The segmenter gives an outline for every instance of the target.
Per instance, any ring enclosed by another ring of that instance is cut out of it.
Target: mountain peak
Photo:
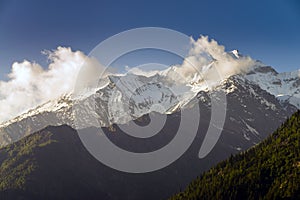
[[[241,57],[240,56],[239,51],[235,49],[236,50],[232,50],[231,53],[237,58]]]

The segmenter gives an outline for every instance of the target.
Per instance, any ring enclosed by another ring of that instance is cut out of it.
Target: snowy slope
[[[287,101],[295,106],[300,109],[300,70],[299,70],[292,72],[277,73],[274,69],[268,66],[263,66],[254,69],[245,76],[245,78],[257,84],[263,89],[274,95],[277,98],[282,101]]]
[[[174,112],[179,108],[184,107],[197,93],[192,85],[180,85],[170,82],[162,75],[157,74],[149,77],[132,74],[127,74],[123,75],[116,75],[107,77],[101,80],[101,86],[95,89],[88,90],[83,93],[75,95],[71,94],[65,95],[58,99],[49,101],[9,121],[0,124],[0,146],[6,145],[19,139],[27,135],[37,131],[49,125],[58,125],[67,124],[78,129],[94,126],[99,127],[107,127],[113,124],[123,124],[149,113],[154,112],[165,114],[170,114]]]
[[[196,96],[198,91],[195,91],[193,86],[189,85],[179,85],[168,81],[164,75],[157,74],[148,77],[129,73],[124,75],[112,76],[108,76],[109,83],[104,87],[98,88],[95,93],[87,97],[75,97],[74,99],[75,116],[76,120],[79,120],[85,116],[81,117],[81,113],[87,114],[92,112],[92,115],[98,116],[98,122],[94,121],[89,125],[98,126],[109,126],[113,124],[123,124],[140,117],[151,112],[155,112],[163,114],[170,114],[176,111],[178,107],[182,107],[188,103],[192,98]],[[76,124],[83,128],[88,125],[81,126],[86,123],[83,121],[77,121]]]

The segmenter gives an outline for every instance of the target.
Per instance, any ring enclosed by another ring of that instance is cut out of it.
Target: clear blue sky
[[[21,61],[26,59],[44,64],[46,59],[40,52],[45,49],[54,49],[58,46],[69,46],[76,50],[80,50],[87,53],[100,42],[108,37],[125,30],[138,27],[151,26],[170,28],[198,38],[200,34],[207,35],[226,46],[227,50],[239,49],[241,53],[261,60],[265,63],[273,66],[279,71],[287,71],[300,69],[300,0],[226,0],[169,1],[157,0],[145,1],[116,1],[112,0],[94,1],[87,1],[25,0],[0,0],[0,80],[8,72],[11,65],[14,61]]]

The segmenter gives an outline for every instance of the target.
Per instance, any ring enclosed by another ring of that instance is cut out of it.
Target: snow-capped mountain
[[[49,125],[58,125],[67,124],[75,128],[80,129],[93,126],[100,127],[108,127],[114,124],[123,124],[147,114],[154,112],[162,114],[171,114],[175,113],[180,109],[191,108],[199,103],[205,105],[201,100],[196,98],[204,92],[208,94],[214,90],[221,89],[226,92],[228,100],[228,107],[239,105],[239,107],[234,109],[229,118],[243,128],[242,134],[244,140],[251,140],[251,145],[258,142],[265,136],[252,138],[250,134],[255,134],[270,132],[296,109],[293,105],[299,108],[300,101],[299,90],[299,72],[287,73],[278,74],[273,68],[264,65],[257,61],[255,66],[246,74],[241,74],[231,77],[227,77],[213,88],[208,88],[199,77],[195,74],[189,82],[177,83],[169,79],[168,75],[172,74],[174,67],[171,67],[166,70],[150,76],[146,76],[130,73],[119,75],[110,75],[99,80],[99,85],[95,88],[90,88],[75,95],[71,94],[65,95],[58,99],[50,101],[15,118],[0,125],[0,147],[18,140],[26,135],[33,133]],[[261,115],[267,118],[272,117],[274,124],[269,126],[271,130],[260,129],[257,124],[251,124],[254,119]],[[227,53],[235,59],[240,59],[243,57],[237,50]],[[237,149],[243,149],[235,144],[231,146]],[[231,129],[236,125],[229,125],[226,129]],[[257,102],[256,108],[252,106]],[[248,116],[242,116],[246,112]],[[248,109],[253,107],[253,111]]]
[[[222,143],[224,150],[232,153],[233,148],[238,151],[244,150],[258,143],[276,129],[285,119],[297,110],[295,107],[287,102],[280,102],[276,97],[252,82],[241,76],[232,76],[223,83],[220,87],[220,89],[227,91],[227,99],[228,103],[227,108],[227,115],[222,135],[219,142]]]
[[[170,114],[174,112],[179,108],[185,106],[197,93],[192,86],[185,85],[172,84],[161,75],[156,75],[148,77],[129,73],[125,75],[111,75],[100,80],[100,86],[91,90],[89,89],[80,94],[75,96],[71,94],[65,95],[58,99],[47,102],[15,118],[0,125],[0,145],[2,146],[14,142],[27,135],[37,131],[49,125],[58,125],[67,124],[75,128],[79,129],[93,126],[98,127],[107,127],[113,124],[123,124],[140,117],[151,112],[155,112],[163,114]]]
[[[0,125],[0,147],[14,142],[26,136],[46,127],[47,126],[53,124],[53,125],[72,124],[72,109],[73,102],[70,95],[65,95],[60,98],[56,100],[49,101],[19,116]]]
[[[287,101],[295,106],[300,109],[300,70],[299,70],[292,72],[277,73],[272,67],[268,66],[261,66],[255,68],[248,73],[245,77],[249,80],[257,84],[263,89],[274,95],[277,98],[282,101]]]

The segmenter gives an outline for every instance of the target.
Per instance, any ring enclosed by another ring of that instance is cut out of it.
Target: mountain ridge
[[[93,126],[98,126],[107,127],[113,124],[123,124],[129,121],[140,117],[153,111],[161,113],[171,114],[180,108],[184,108],[187,104],[191,104],[193,98],[201,91],[208,91],[203,86],[195,84],[189,86],[188,92],[184,93],[176,88],[176,85],[170,86],[168,82],[164,83],[164,78],[157,74],[150,77],[129,74],[130,77],[124,76],[112,76],[102,83],[100,88],[85,92],[89,96],[79,96],[75,98],[70,94],[64,95],[59,99],[50,101],[15,118],[0,125],[0,146],[16,141],[21,138],[24,132],[16,129],[25,130],[25,136],[41,129],[48,125],[58,125],[67,124],[75,128]],[[297,95],[300,95],[299,89],[296,85],[300,80],[297,76],[296,72],[292,73],[293,78],[289,79],[285,78],[281,83],[293,86],[290,92],[287,89],[283,95],[268,90],[269,86],[274,80],[266,77],[280,75],[272,67],[259,65],[245,75],[234,75],[237,77],[248,80],[247,84],[253,84],[258,86],[269,93],[275,96],[277,100],[283,104],[283,110],[286,105],[291,104],[297,107],[300,100]],[[232,86],[231,89],[224,89],[225,93],[232,92],[236,86]],[[173,94],[172,89],[180,91],[177,96],[172,97]],[[226,84],[226,82],[231,81],[230,76],[220,84]],[[130,89],[129,94],[123,95],[124,91]],[[129,107],[122,103],[128,101],[130,102]],[[278,88],[278,85],[274,84],[271,88]],[[147,98],[152,95],[150,102]],[[136,87],[142,91],[138,93]],[[262,86],[265,82],[267,86]],[[151,106],[157,104],[161,106]],[[140,97],[144,98],[141,102]],[[136,98],[135,93],[138,95]]]

